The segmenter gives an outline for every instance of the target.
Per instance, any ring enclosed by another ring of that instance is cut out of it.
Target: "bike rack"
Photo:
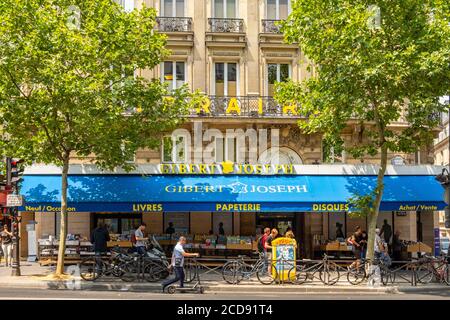
[[[298,267],[303,267],[302,271],[308,273],[310,277],[304,284],[312,284],[322,282],[319,276],[320,270],[327,266],[332,266],[332,270],[336,270],[341,274],[337,284],[347,282],[346,275],[348,271],[346,267],[355,260],[335,260],[330,258],[326,260],[313,260],[309,259],[287,260],[281,259],[277,261],[272,261],[272,263],[277,263],[277,269],[282,270],[289,270],[295,265]],[[223,281],[222,274],[222,266],[230,259],[218,258],[198,258],[194,259],[186,259],[187,273],[191,272],[189,277],[186,277],[186,282],[193,281],[197,275],[202,277],[202,281]],[[417,278],[417,268],[423,263],[419,260],[411,261],[392,261],[392,265],[389,267],[389,271],[393,276],[393,281],[388,284],[408,283],[412,286],[417,286],[419,282]],[[143,257],[139,257],[139,263],[138,274],[136,278],[137,281],[145,281],[143,270],[143,264],[145,260]],[[282,285],[291,282],[283,277],[280,277],[275,283]],[[251,264],[255,263],[260,259],[250,258],[243,258],[246,263]]]

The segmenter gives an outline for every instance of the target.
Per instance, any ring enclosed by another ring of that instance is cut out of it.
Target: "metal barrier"
[[[281,285],[286,284],[309,284],[322,283],[326,285],[331,285],[347,283],[356,284],[349,281],[349,274],[351,271],[347,268],[356,260],[334,260],[332,256],[327,256],[323,259],[319,260],[304,259],[292,260],[281,259],[270,262],[275,265],[278,275],[274,282]],[[262,261],[255,258],[241,256],[237,259],[215,258],[196,258],[194,259],[186,258],[185,263],[186,282],[193,281],[198,275],[202,282],[224,282],[222,270],[225,263],[233,261],[245,262],[242,266],[246,268]],[[413,260],[411,261],[393,261],[390,267],[385,267],[384,274],[388,280],[384,283],[385,285],[404,284],[409,284],[412,286],[417,286],[419,282],[417,276],[417,269],[426,262],[419,260]],[[252,280],[251,277],[243,277],[243,281],[248,280]],[[361,268],[365,267],[363,262]]]
[[[296,268],[296,272],[300,271],[303,275],[304,279],[297,281],[284,276],[277,279],[276,284],[298,283],[303,284],[309,284],[322,283],[328,285],[334,285],[340,283],[349,283],[347,276],[349,271],[348,268],[355,260],[335,260],[329,257],[329,259],[315,260],[308,259],[290,260],[278,260],[272,262],[277,264],[277,269],[287,271],[288,275],[290,269]],[[393,261],[391,266],[387,268],[390,277],[387,285],[401,284],[406,283],[416,287],[418,284],[416,271],[421,262],[413,260],[414,261]],[[202,281],[223,281],[222,276],[222,265],[234,259],[212,258],[197,258],[198,268]],[[244,261],[249,264],[256,263],[258,259],[248,257]],[[194,273],[188,277],[190,273],[189,268],[186,268],[187,278],[194,278]]]

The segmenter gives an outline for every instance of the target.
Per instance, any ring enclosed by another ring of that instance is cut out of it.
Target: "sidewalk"
[[[208,292],[234,292],[243,294],[247,293],[266,292],[269,290],[273,293],[278,292],[319,293],[334,293],[387,294],[391,294],[423,291],[444,292],[448,292],[450,287],[441,284],[419,285],[414,287],[406,283],[401,283],[390,286],[383,286],[375,288],[367,287],[364,283],[356,286],[350,284],[344,280],[333,286],[327,286],[317,282],[311,284],[295,285],[289,283],[268,285],[262,285],[256,279],[249,281],[244,281],[238,285],[231,285],[224,282],[220,275],[214,274],[207,274],[201,278],[202,284]],[[22,262],[21,267],[22,277],[11,277],[11,268],[0,265],[0,286],[4,288],[20,288],[74,290],[104,291],[157,292],[161,291],[161,283],[138,282],[128,283],[118,279],[111,278],[98,280],[94,282],[85,281],[78,277],[74,277],[70,280],[65,281],[49,280],[46,276],[53,272],[54,267],[42,267],[36,263]]]

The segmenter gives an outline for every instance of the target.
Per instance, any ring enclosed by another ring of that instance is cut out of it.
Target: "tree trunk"
[[[67,208],[68,171],[69,169],[69,154],[64,157],[61,180],[62,185],[61,192],[61,207],[59,245],[57,264],[56,268],[55,275],[60,276],[64,274],[64,261],[66,246],[66,241],[68,225]]]
[[[384,176],[386,171],[387,163],[387,152],[388,152],[386,144],[383,144],[381,148],[381,155],[380,166],[377,177],[377,181],[375,197],[372,207],[368,214],[368,236],[367,253],[366,258],[372,263],[374,260],[374,256],[375,232],[379,211],[384,189]]]

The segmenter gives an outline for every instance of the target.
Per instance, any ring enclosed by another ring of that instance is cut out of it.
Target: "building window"
[[[405,161],[403,157],[399,156],[396,156],[391,159],[391,164],[394,165],[405,165]]]
[[[266,17],[267,19],[276,20],[282,20],[287,19],[288,16],[290,12],[290,0],[266,0]]]
[[[215,63],[214,66],[214,92],[213,94],[217,96],[229,96],[234,97],[238,95],[238,67],[237,63]]]
[[[267,74],[266,83],[267,89],[266,91],[268,96],[272,96],[274,95],[275,85],[277,82],[284,82],[288,80],[291,76],[291,65],[289,64],[277,64],[269,63],[267,66]]]
[[[162,0],[161,3],[161,15],[165,17],[184,17],[185,5],[184,0]]]
[[[214,18],[237,18],[237,0],[214,0],[213,3],[213,12]]]
[[[134,10],[134,0],[118,0],[118,3],[126,10],[124,11],[130,12]]]
[[[187,148],[186,143],[186,137],[179,135],[181,136],[166,136],[163,138],[162,149],[162,162],[167,163],[186,163],[186,152]]]
[[[218,163],[225,161],[230,161],[234,163],[238,163],[238,140],[234,137],[215,137],[215,161]]]
[[[120,214],[112,214],[103,213],[101,214],[94,214],[94,226],[97,227],[100,223],[106,226],[110,234],[111,238],[118,240],[130,240],[131,236],[142,221],[142,214],[132,214],[128,213]]]
[[[185,62],[175,61],[164,61],[161,66],[161,81],[167,83],[169,90],[173,90],[181,87],[186,81],[186,66]]]

